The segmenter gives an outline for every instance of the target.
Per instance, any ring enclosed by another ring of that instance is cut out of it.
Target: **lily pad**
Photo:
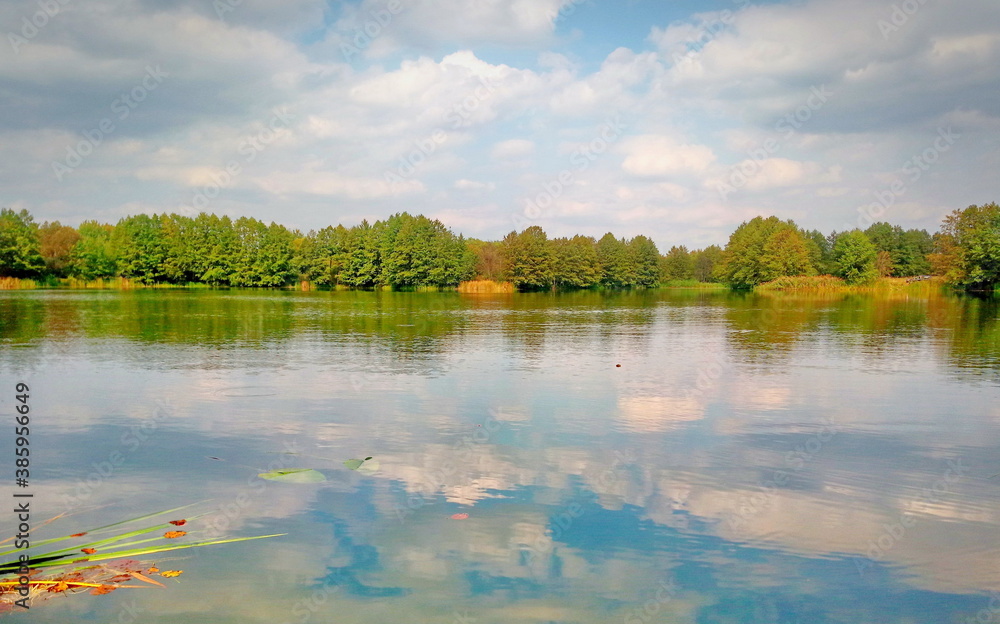
[[[287,470],[278,470],[270,472],[257,474],[260,478],[269,480],[292,483],[312,483],[323,482],[327,480],[323,474],[313,469],[291,469]]]
[[[366,474],[371,474],[377,471],[380,466],[379,462],[371,457],[367,457],[364,459],[350,459],[343,462],[344,465],[348,468]]]

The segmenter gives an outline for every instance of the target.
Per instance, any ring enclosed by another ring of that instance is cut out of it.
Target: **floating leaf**
[[[131,576],[138,580],[142,581],[162,587],[166,587],[163,584],[140,573],[136,572],[132,572]]]
[[[85,548],[81,549],[81,551],[86,554],[93,554],[97,552],[96,549],[92,548]]]
[[[182,537],[188,533],[185,531],[166,531],[163,537],[168,539],[172,539]]]
[[[469,518],[469,514],[467,513],[457,513],[453,515],[452,514],[451,519],[461,520]]]
[[[180,519],[182,520],[177,520],[169,521],[169,523],[175,526],[183,526],[188,521],[184,519]]]
[[[168,570],[160,573],[162,577],[170,578],[177,577],[184,572],[180,570]]]
[[[70,535],[69,537],[79,537],[84,536],[88,533],[85,532],[81,532],[83,533],[78,533]]]
[[[323,474],[313,469],[292,469],[288,470],[279,470],[266,473],[259,473],[258,477],[269,480],[293,483],[312,483],[323,482],[327,480]]]
[[[155,567],[157,566],[152,566],[148,569],[147,573],[151,574],[159,572],[159,568]]]
[[[343,462],[344,465],[348,468],[366,474],[371,474],[375,472],[379,469],[380,465],[378,461],[369,456],[364,459],[350,459]]]
[[[107,594],[117,589],[117,587],[112,585],[102,585],[93,589],[90,593],[94,595],[98,595]]]

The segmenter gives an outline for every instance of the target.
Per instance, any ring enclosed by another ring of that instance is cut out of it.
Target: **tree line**
[[[127,216],[114,225],[88,220],[76,228],[49,221],[38,225],[27,210],[0,209],[0,276],[23,278],[75,278],[86,280],[121,277],[145,283],[194,283],[238,287],[279,287],[302,281],[331,287],[408,289],[427,286],[450,287],[471,279],[512,282],[518,290],[647,288],[690,281],[723,283],[734,288],[749,288],[786,276],[836,275],[850,284],[865,284],[886,276],[941,275],[950,283],[972,289],[992,289],[1000,280],[1000,208],[995,203],[953,211],[936,234],[879,222],[863,230],[824,234],[775,217],[757,217],[738,226],[724,248],[715,245],[691,251],[676,245],[662,255],[649,237],[619,238],[609,233],[598,239],[584,235],[550,239],[538,225],[510,233],[498,242],[464,238],[436,220],[403,212],[372,224],[365,221],[348,229],[341,224],[306,233],[247,217],[237,219],[205,213],[192,217],[173,214]]]

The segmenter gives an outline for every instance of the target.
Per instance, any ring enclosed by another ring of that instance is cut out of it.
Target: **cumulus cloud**
[[[554,195],[537,221],[553,234],[650,234],[659,244],[720,244],[739,222],[760,213],[807,220],[806,226],[838,230],[876,190],[897,178],[904,163],[932,143],[939,129],[951,127],[963,137],[921,179],[908,182],[906,195],[887,217],[908,227],[936,227],[941,215],[953,208],[995,199],[989,182],[1000,156],[988,138],[1000,128],[1000,8],[993,0],[967,0],[961,12],[934,2],[900,18],[890,7],[858,0],[778,2],[690,15],[667,3],[653,11],[648,37],[623,37],[583,9],[564,21],[555,18],[570,0],[527,0],[407,2],[385,19],[389,0],[338,3],[248,0],[219,16],[212,4],[194,0],[121,0],[115,3],[71,3],[18,46],[0,46],[0,176],[9,204],[27,207],[41,218],[74,222],[92,214],[113,221],[135,207],[164,211],[190,205],[191,195],[235,159],[243,168],[208,209],[316,227],[366,216],[382,217],[402,209],[446,215],[470,235],[498,239],[542,192]],[[293,117],[280,137],[258,149],[240,151],[284,107]],[[39,9],[35,0],[0,3],[0,20],[15,29]],[[736,169],[755,170],[741,187],[723,200],[714,188]],[[89,153],[57,180],[52,165],[81,150]],[[621,130],[611,141],[595,142],[610,119],[621,116]],[[165,74],[152,90],[143,84],[151,70]],[[344,56],[342,44],[359,43],[356,55]],[[106,118],[114,130],[94,133]],[[796,192],[811,197],[808,212]],[[572,35],[560,31],[572,20]]]
[[[671,137],[656,135],[644,135],[627,140],[622,149],[627,154],[622,164],[622,169],[627,173],[638,176],[659,177],[675,175],[700,174],[705,172],[715,159],[713,151],[707,146],[680,143]]]
[[[535,152],[535,142],[524,139],[509,139],[495,144],[491,152],[492,158],[500,160],[516,160],[529,156]]]

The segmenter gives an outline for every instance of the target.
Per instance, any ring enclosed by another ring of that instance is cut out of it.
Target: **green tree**
[[[866,284],[874,282],[878,277],[877,262],[878,250],[865,233],[859,230],[853,230],[839,234],[833,249],[833,254],[837,269],[836,274],[844,279],[849,284]]]
[[[913,229],[904,231],[900,226],[894,226],[885,222],[877,222],[864,231],[879,252],[885,252],[889,254],[891,261],[891,275],[902,276],[924,275],[930,272],[930,266],[927,257],[933,250],[933,242],[931,236],[924,230]]]
[[[379,251],[382,265],[381,280],[395,288],[402,288],[428,285],[441,286],[452,286],[471,277],[474,271],[474,258],[463,239],[457,236],[438,220],[432,220],[422,215],[412,216],[406,213],[392,216],[382,224]]]
[[[532,226],[519,233],[511,231],[504,239],[501,244],[503,259],[503,273],[506,280],[511,282],[520,290],[538,290],[552,287],[554,278],[553,265],[553,251],[543,230],[538,226]]]
[[[835,269],[832,254],[833,241],[835,237],[831,238],[823,234],[818,230],[812,230],[803,233],[806,239],[807,249],[809,250],[811,263],[818,274],[832,274]]]
[[[0,276],[24,278],[37,276],[46,266],[41,253],[38,228],[29,212],[23,209],[17,213],[9,208],[3,208],[0,212]]]
[[[766,218],[757,217],[740,225],[730,238],[718,268],[718,277],[736,288],[749,288],[785,276],[816,274],[805,237],[792,220],[782,221],[774,216]]]
[[[596,249],[596,241],[591,237],[579,235],[570,238],[552,239],[554,283],[561,288],[576,288],[580,289],[591,288],[599,283],[601,274]]]
[[[160,218],[160,228],[162,239],[163,258],[161,265],[161,272],[164,280],[173,283],[185,283],[191,281],[199,281],[200,276],[196,270],[198,261],[192,249],[193,227],[193,220],[185,216],[174,214],[163,214]]]
[[[164,280],[163,265],[166,257],[165,244],[160,216],[140,214],[126,217],[120,220],[113,230],[113,242],[118,263],[118,272],[121,276],[134,279],[147,284]]]
[[[294,279],[295,273],[292,264],[292,245],[295,235],[282,225],[274,223],[267,225],[257,219],[242,217],[233,224],[236,237],[235,254],[228,282],[235,286],[252,287],[276,287],[286,285]]]
[[[722,248],[716,245],[712,245],[702,250],[692,252],[692,256],[694,260],[694,279],[703,282],[711,282],[716,281],[715,275],[715,268],[721,262],[722,256]]]
[[[663,258],[661,278],[663,282],[667,282],[677,280],[689,280],[694,279],[694,259],[686,246],[672,246]]]
[[[659,264],[660,254],[654,242],[646,236],[639,235],[629,241],[628,246],[630,262],[634,268],[635,279],[634,284],[639,287],[646,288],[656,287],[660,281],[660,271]]]
[[[91,220],[83,222],[78,229],[79,239],[71,250],[69,264],[69,273],[74,276],[86,280],[110,278],[118,275],[118,263],[114,241],[114,226]]]
[[[193,280],[215,285],[228,285],[233,272],[233,262],[238,250],[237,234],[232,221],[228,216],[219,216],[202,212],[191,221],[188,245],[188,252],[191,257],[189,269]]]
[[[926,275],[930,273],[931,268],[928,256],[934,249],[933,239],[926,230],[909,229],[901,233],[897,255],[893,258],[895,275],[904,276]]]
[[[624,239],[618,240],[610,231],[597,242],[597,255],[601,270],[601,285],[607,288],[628,288],[636,284],[637,280],[636,269],[633,258],[629,252],[628,247]]]
[[[971,290],[993,290],[1000,281],[1000,207],[995,202],[979,206],[973,205],[963,210],[956,210],[946,217],[936,241],[936,256],[935,263],[948,281]]]
[[[339,275],[341,283],[354,287],[363,288],[372,288],[380,283],[381,273],[381,259],[379,253],[381,233],[381,224],[371,225],[364,219],[361,224],[350,229],[345,241],[344,261]]]

